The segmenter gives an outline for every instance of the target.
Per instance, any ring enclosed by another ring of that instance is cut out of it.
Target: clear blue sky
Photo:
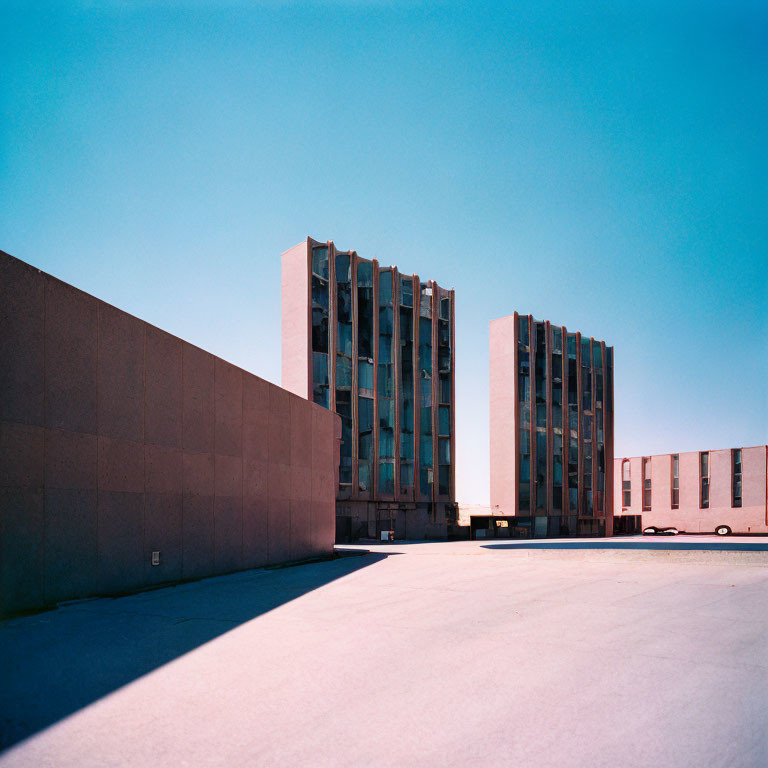
[[[488,322],[516,310],[578,329],[615,346],[616,456],[751,445],[768,441],[768,8],[763,2],[504,3],[332,3],[174,2],[157,11],[150,2],[3,3],[0,13],[0,248],[276,383],[280,376],[279,253],[310,234],[457,290],[457,470],[460,501],[484,503],[488,496]]]

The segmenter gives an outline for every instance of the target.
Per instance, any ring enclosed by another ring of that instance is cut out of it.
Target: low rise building
[[[646,527],[674,527],[685,532],[752,533],[768,533],[768,445],[614,459],[614,532],[619,533],[635,533]]]

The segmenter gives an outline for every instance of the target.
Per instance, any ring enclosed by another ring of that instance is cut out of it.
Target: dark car
[[[675,527],[665,527],[649,526],[643,529],[643,535],[666,535],[670,536],[679,534],[681,532]]]
[[[673,526],[669,527],[648,526],[643,529],[643,535],[676,535],[683,532]],[[719,525],[715,528],[714,533],[719,536],[725,536],[730,535],[732,531],[730,527],[726,525]]]

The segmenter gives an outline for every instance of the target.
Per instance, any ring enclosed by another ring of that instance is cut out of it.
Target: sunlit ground
[[[763,551],[574,547],[572,539],[546,548],[505,541],[371,545],[371,553],[281,570],[247,572],[117,599],[86,602],[0,624],[0,718],[9,748],[0,758],[2,766],[267,765],[768,766],[768,539],[728,537],[727,543],[763,546]],[[614,541],[678,544],[707,541],[710,537],[634,538]]]

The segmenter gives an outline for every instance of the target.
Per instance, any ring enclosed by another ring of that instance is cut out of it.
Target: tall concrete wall
[[[514,516],[517,510],[516,461],[516,446],[517,423],[516,417],[517,395],[517,340],[515,335],[514,316],[508,316],[490,321],[489,342],[490,353],[489,394],[490,478],[490,506],[493,514]]]
[[[339,417],[7,255],[0,251],[0,613],[39,609],[63,600],[113,593],[331,553],[335,534],[335,504]],[[160,551],[160,566],[150,564],[154,551]]]
[[[310,270],[310,250],[307,240],[283,253],[281,257],[281,383],[284,388],[304,398],[312,400],[312,387],[310,363],[311,359],[310,344],[311,302],[309,278]]]

